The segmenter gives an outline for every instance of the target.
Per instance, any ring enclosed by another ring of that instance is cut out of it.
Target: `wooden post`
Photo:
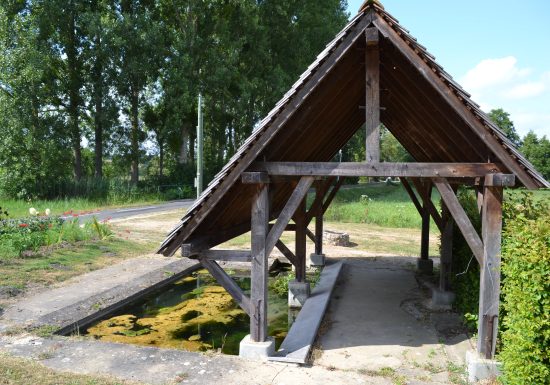
[[[252,201],[251,222],[251,256],[252,260],[251,273],[251,292],[250,297],[251,305],[250,332],[251,340],[255,342],[265,342],[267,338],[267,297],[268,257],[266,250],[266,240],[268,232],[269,216],[269,199],[268,184],[261,183],[256,185],[257,189]]]
[[[485,185],[483,195],[482,218],[483,260],[480,271],[479,323],[478,324],[478,342],[477,347],[479,354],[489,359],[494,358],[498,326],[498,322],[500,287],[500,265],[502,218],[502,206],[503,190],[501,186],[489,186]]]
[[[296,224],[295,241],[295,251],[296,263],[295,267],[296,271],[296,282],[305,282],[306,258],[306,211],[306,198],[304,197],[297,209],[294,216]]]
[[[444,202],[442,202],[442,215],[444,226],[441,236],[440,263],[440,282],[439,287],[441,291],[446,291],[450,290],[450,280],[452,261],[452,252],[453,238],[454,224],[452,216]]]
[[[379,41],[378,29],[374,27],[366,29],[366,49],[365,56],[366,80],[366,162],[380,162],[380,72],[380,64]]]
[[[423,191],[419,193],[423,194],[422,219],[421,247],[420,259],[429,260],[429,244],[430,222],[431,216],[428,207],[428,203],[431,199],[432,187],[431,181],[427,180],[423,185]]]
[[[317,208],[315,227],[315,255],[323,255],[323,219],[324,215],[322,202]],[[316,193],[321,201],[321,203],[326,191],[318,187],[317,186]]]

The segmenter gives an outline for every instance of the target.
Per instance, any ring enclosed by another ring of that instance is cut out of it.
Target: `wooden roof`
[[[171,256],[183,243],[206,236],[221,243],[249,230],[251,201],[255,186],[241,184],[240,175],[255,161],[327,162],[331,160],[365,122],[365,28],[375,26],[380,31],[380,55],[381,121],[418,162],[491,162],[501,164],[503,172],[513,173],[522,185],[531,189],[550,186],[470,97],[435,60],[433,56],[376,1],[367,0],[359,12],[325,49],[263,120],[232,158],[218,174],[161,246],[158,252]],[[292,191],[292,186],[287,183],[274,185],[272,209],[273,218],[281,210]]]

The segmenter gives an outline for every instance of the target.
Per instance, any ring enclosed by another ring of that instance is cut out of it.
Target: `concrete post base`
[[[288,303],[289,307],[294,308],[301,308],[309,296],[310,294],[310,283],[306,281],[304,282],[299,282],[295,280],[289,282],[288,287]]]
[[[456,297],[455,293],[450,291],[443,291],[439,289],[432,289],[432,297],[431,304],[433,309],[450,310],[454,301]]]
[[[267,360],[267,358],[274,355],[275,351],[275,341],[272,337],[268,337],[267,341],[263,342],[255,342],[251,340],[250,335],[246,335],[240,343],[239,352],[239,357],[254,360]]]
[[[417,269],[420,273],[425,274],[432,274],[433,272],[433,260],[431,259],[426,259],[418,258],[417,261]]]
[[[325,260],[326,258],[324,254],[319,254],[312,253],[309,257],[310,266],[320,267],[325,266]]]
[[[491,360],[480,357],[478,353],[474,351],[466,351],[466,361],[468,377],[468,381],[472,383],[478,381],[497,378],[501,373],[501,363],[495,360]]]

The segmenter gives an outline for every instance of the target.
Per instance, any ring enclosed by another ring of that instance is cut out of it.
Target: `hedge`
[[[501,296],[501,306],[499,318],[499,340],[497,346],[498,358],[503,364],[504,373],[503,380],[506,385],[550,385],[550,206],[548,200],[536,200],[531,193],[507,193],[503,209],[503,232]],[[455,306],[464,316],[465,323],[475,331],[478,315],[479,279],[479,266],[459,231],[455,231],[453,242],[453,280],[452,284],[457,296]],[[479,232],[481,225],[474,192],[470,190],[461,190],[458,195],[460,201],[475,227]]]

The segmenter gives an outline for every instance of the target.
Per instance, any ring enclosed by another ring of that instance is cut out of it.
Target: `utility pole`
[[[197,137],[197,172],[195,181],[195,185],[197,190],[197,199],[199,198],[202,192],[203,186],[203,122],[202,99],[202,95],[203,94],[199,93],[198,100],[198,114]]]

